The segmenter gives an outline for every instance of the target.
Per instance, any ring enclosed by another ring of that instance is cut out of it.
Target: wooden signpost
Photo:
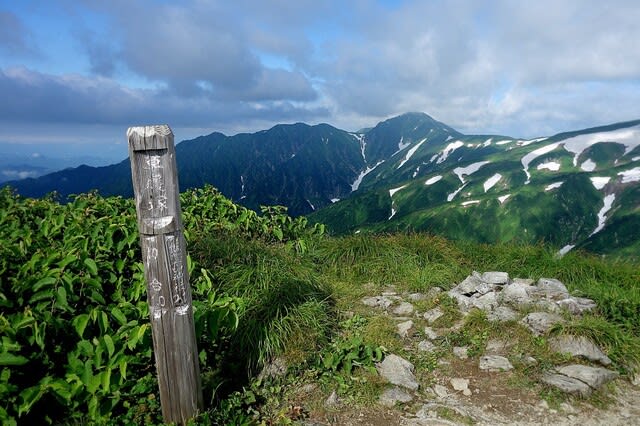
[[[192,300],[186,261],[186,246],[182,228],[181,212],[173,133],[167,125],[128,128],[127,134],[138,222],[145,274],[152,329],[153,342],[163,416],[165,421],[184,424],[202,409],[202,395],[193,315]]]

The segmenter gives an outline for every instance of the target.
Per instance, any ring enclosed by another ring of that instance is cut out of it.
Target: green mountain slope
[[[327,224],[333,233],[404,231],[427,231],[451,238],[490,243],[512,241],[535,243],[543,241],[561,249],[563,253],[576,247],[604,254],[638,258],[640,234],[640,120],[528,140],[491,136],[458,136],[446,140],[425,138],[407,146],[402,153],[367,175],[359,191],[350,198],[313,214],[309,219]]]

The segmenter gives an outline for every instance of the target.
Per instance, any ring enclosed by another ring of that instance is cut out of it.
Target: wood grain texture
[[[184,424],[202,409],[202,395],[193,315],[192,300],[186,260],[186,245],[182,228],[181,213],[173,134],[167,125],[159,126],[131,127],[127,132],[137,215],[147,288],[147,294],[150,312],[154,350],[160,393],[162,411],[165,422]]]

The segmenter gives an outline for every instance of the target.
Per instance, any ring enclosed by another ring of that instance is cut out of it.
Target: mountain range
[[[637,258],[640,251],[640,120],[531,139],[521,139],[498,135],[465,135],[423,113],[406,113],[357,132],[349,132],[324,124],[310,126],[302,123],[275,126],[269,130],[232,136],[216,133],[179,143],[176,152],[181,189],[212,184],[228,197],[250,208],[274,204],[286,205],[292,215],[308,215],[311,220],[325,223],[333,233],[401,231],[425,231],[456,239],[468,239],[490,243],[512,241],[535,243],[542,241],[557,247],[563,254],[576,247],[601,254]],[[84,166],[8,183],[23,195],[38,197],[55,190],[62,196],[97,189],[104,195],[132,196],[130,167],[128,159],[107,167]]]

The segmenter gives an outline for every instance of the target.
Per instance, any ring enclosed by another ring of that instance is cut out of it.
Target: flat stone
[[[518,315],[516,311],[506,306],[498,306],[493,310],[487,313],[487,320],[494,322],[503,322],[514,321],[518,319]]]
[[[397,334],[402,338],[409,336],[413,328],[414,324],[412,320],[408,320],[397,324]]]
[[[376,365],[377,370],[380,375],[392,384],[412,390],[417,390],[419,385],[413,373],[415,369],[414,365],[405,359],[394,354],[388,354],[382,362]]]
[[[424,329],[424,333],[427,338],[431,340],[433,340],[439,337],[438,333],[432,328],[428,326],[427,325]]]
[[[509,283],[509,277],[508,273],[504,272],[486,272],[482,274],[481,279],[485,282],[489,284],[504,285]]]
[[[379,403],[385,406],[389,407],[393,407],[398,402],[402,403],[406,403],[412,401],[413,397],[409,394],[403,390],[397,387],[391,387],[393,388],[386,389],[381,395],[379,399]]]
[[[592,389],[585,383],[577,379],[560,374],[547,372],[541,377],[541,381],[546,384],[554,387],[566,393],[587,397],[592,393]]]
[[[550,338],[549,343],[550,348],[556,352],[563,353],[568,353],[574,357],[582,357],[588,360],[601,363],[602,365],[607,366],[611,364],[612,362],[608,356],[597,346],[590,340],[583,336],[576,336],[564,335]]]
[[[556,303],[559,307],[567,310],[575,315],[580,315],[585,312],[589,312],[594,310],[598,305],[592,300],[587,298],[575,297],[569,297],[558,301]]]
[[[468,347],[464,346],[466,347],[454,347],[453,350],[454,355],[460,359],[467,359],[468,357]]]
[[[465,295],[470,295],[476,293],[476,288],[484,283],[482,279],[473,275],[471,275],[466,278],[454,288],[458,293]]]
[[[431,324],[444,315],[443,311],[440,307],[436,307],[424,313],[423,318],[428,321],[427,322]]]
[[[485,355],[480,358],[479,365],[479,369],[483,370],[487,370],[491,372],[504,371],[508,371],[514,368],[507,358],[497,355]]]
[[[439,397],[442,398],[446,398],[448,395],[448,391],[446,387],[442,385],[438,384],[437,384],[433,386],[434,393]]]
[[[414,307],[411,303],[407,302],[402,302],[396,307],[392,310],[392,313],[396,315],[409,315],[413,313],[414,311]]]
[[[554,313],[542,312],[533,312],[524,317],[521,322],[536,336],[540,336],[547,333],[549,329],[556,324],[564,322],[564,320],[558,315]]]
[[[594,389],[597,389],[618,377],[618,373],[601,367],[590,367],[590,366],[574,364],[557,368],[556,371],[560,374],[582,381]]]
[[[431,341],[427,340],[423,340],[418,343],[417,347],[419,351],[427,352],[431,352],[435,350],[437,348],[436,347]]]
[[[454,390],[459,391],[463,391],[467,389],[468,389],[469,381],[470,383],[469,379],[461,378],[450,378],[450,383]]]

